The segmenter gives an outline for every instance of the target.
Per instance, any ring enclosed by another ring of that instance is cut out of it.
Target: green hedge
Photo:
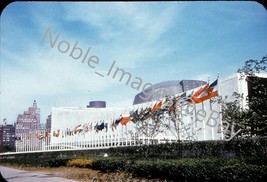
[[[244,139],[232,140],[228,142],[222,141],[187,142],[162,144],[156,145],[146,145],[130,147],[122,147],[97,150],[69,151],[47,152],[40,153],[20,154],[1,156],[0,164],[21,166],[50,167],[54,167],[65,166],[71,159],[84,158],[94,159],[88,167],[106,172],[112,172],[121,171],[131,173],[136,176],[148,178],[156,178],[165,181],[179,181],[184,182],[211,181],[228,182],[237,181],[248,182],[252,181],[259,182],[267,179],[267,142],[266,138]],[[102,157],[106,152],[110,156],[107,158]],[[82,167],[78,165],[75,167]]]
[[[257,182],[267,180],[267,158],[261,158],[252,157],[246,158],[231,158],[219,157],[193,158],[173,159],[175,160],[167,159],[158,159],[154,158],[146,159],[139,159],[128,157],[101,157],[91,159],[90,165],[82,166],[78,163],[72,166],[75,167],[86,167],[105,172],[117,172],[117,171],[130,173],[136,176],[140,177],[161,179],[163,181],[185,181],[189,182],[202,181],[239,181],[248,182],[253,181]],[[73,158],[68,158],[61,156],[62,157],[50,158],[43,158],[43,159],[31,157],[24,157],[9,159],[2,159],[0,164],[32,167],[53,167],[66,166],[69,161],[72,161]]]
[[[149,158],[174,159],[178,159],[186,157],[205,157],[209,156],[222,157],[252,157],[267,158],[267,137],[263,137],[261,138],[237,139],[229,141],[206,141],[190,142],[170,143],[154,145],[143,145],[137,146],[119,147],[106,149],[102,149],[69,151],[45,152],[41,153],[21,154],[15,154],[14,157],[35,157],[44,158],[51,157],[56,158],[60,156],[70,157],[74,157],[103,156],[106,152],[109,156],[118,157],[129,157],[138,158],[142,157]],[[1,158],[5,158],[5,156],[0,156],[0,162]]]
[[[130,147],[126,147],[112,148],[105,152],[113,156],[124,156],[128,157],[130,156],[138,158],[140,157],[155,158],[162,158],[166,159],[170,158],[172,159],[176,158],[176,159],[180,158],[189,157],[203,157],[207,156],[224,157],[236,156],[241,157],[267,157],[267,140],[266,136],[261,138],[239,139],[228,141],[206,141],[190,142],[170,143],[154,145],[146,145]]]
[[[125,171],[127,168],[124,167],[128,164],[129,164],[127,159],[123,158],[111,158],[107,159],[98,159],[93,162],[92,163],[92,169],[101,170],[103,172],[112,172],[121,171]]]
[[[6,159],[2,159],[0,164],[7,165],[11,165],[29,167],[55,167],[66,166],[66,165],[69,160],[69,158],[49,158],[43,159],[32,157],[18,157],[20,158]]]
[[[95,161],[92,165],[93,169],[97,169],[103,172],[109,172],[122,171],[131,173],[136,176],[148,178],[155,178],[163,180],[195,182],[196,181],[220,181],[224,182],[231,181],[243,181],[241,182],[264,181],[267,177],[267,165],[253,165],[239,159],[212,158],[200,159],[195,158],[191,159],[165,160],[146,160],[130,161],[132,160],[121,158],[123,159],[100,159]]]

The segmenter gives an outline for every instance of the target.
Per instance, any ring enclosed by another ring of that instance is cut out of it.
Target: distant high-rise
[[[51,132],[51,119],[52,115],[51,114],[49,115],[48,116],[46,120],[46,132],[47,134]]]
[[[6,124],[6,119],[4,119],[4,121],[3,125],[0,125],[0,146],[2,147],[7,146],[12,149],[15,148],[15,129],[14,125]]]
[[[24,113],[18,115],[17,120],[15,126],[16,133],[16,137],[20,139],[18,142],[17,148],[22,148],[26,147],[31,148],[38,148],[39,146],[38,142],[39,143],[36,139],[39,132],[40,124],[40,110],[37,106],[37,104],[35,100],[34,99],[33,106],[31,107],[29,107],[27,111],[24,111]],[[30,147],[26,144],[29,143],[24,141],[34,140],[36,140],[36,142],[32,142]]]

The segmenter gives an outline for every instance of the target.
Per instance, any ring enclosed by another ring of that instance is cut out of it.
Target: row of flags
[[[39,133],[32,135],[28,135],[26,134],[21,136],[17,136],[16,135],[15,140],[31,140],[36,137],[38,139],[42,139],[46,138],[50,136],[50,133],[46,132],[41,132],[43,133]]]
[[[196,91],[192,91],[192,92],[188,94],[184,92],[176,96],[170,97],[166,97],[161,101],[156,102],[155,104],[147,107],[134,110],[131,111],[127,114],[121,114],[118,118],[113,120],[110,125],[112,130],[114,132],[119,124],[124,125],[131,121],[132,123],[142,122],[148,119],[154,119],[165,112],[175,111],[176,107],[184,106],[189,103],[194,104],[198,104],[203,102],[214,97],[218,96],[218,88],[217,90],[218,82],[218,78],[211,84],[207,83]],[[63,136],[61,137],[76,135],[74,134],[90,132],[94,130],[97,132],[101,131],[105,129],[106,133],[108,130],[108,123],[104,121],[100,121],[100,124],[96,123],[94,128],[92,123],[88,123],[83,125],[79,124],[73,129],[68,128],[65,130],[57,130],[53,131],[53,136],[56,137]]]

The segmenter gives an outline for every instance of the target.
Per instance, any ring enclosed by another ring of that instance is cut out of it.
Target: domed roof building
[[[155,100],[158,100],[166,96],[169,96],[181,93],[206,84],[207,82],[199,80],[173,80],[171,81],[166,81],[155,84],[152,86],[139,93],[135,96],[133,104],[135,105],[138,104]]]

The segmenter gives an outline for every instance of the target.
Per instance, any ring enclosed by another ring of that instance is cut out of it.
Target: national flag
[[[186,96],[186,92],[181,93],[179,96],[175,97],[178,98],[176,97],[180,98],[185,98]]]
[[[82,129],[81,125],[79,125],[75,128],[74,133],[74,134],[79,133],[81,132],[83,128]]]
[[[112,131],[114,131],[119,123],[120,123],[123,118],[122,119],[122,115],[119,115],[121,116],[114,121],[113,122],[111,125]]]
[[[60,134],[60,130],[57,130],[53,132],[53,136],[56,137],[58,137]]]
[[[106,133],[108,130],[108,123],[105,123],[104,127],[106,128]]]
[[[189,103],[193,103],[192,102],[191,100],[194,93],[194,91],[191,91],[187,96],[186,92],[182,93],[180,99],[176,102],[180,103],[178,104],[183,106]]]
[[[186,92],[183,92],[181,93],[177,96],[173,98],[172,102],[173,102],[169,109],[168,110],[176,109],[175,108],[176,106],[180,104],[182,103],[180,102],[184,102],[188,100],[186,96]]]
[[[217,79],[211,84],[210,85],[207,90],[204,90],[206,91],[202,93],[201,96],[200,101],[202,102],[216,96],[218,96],[218,90],[216,90],[218,83],[218,79]]]
[[[37,138],[40,139],[42,139],[46,136],[43,134],[37,134]]]
[[[217,79],[210,85],[209,90],[212,91],[217,87],[218,83],[218,79]]]
[[[104,129],[104,123],[100,124],[99,126],[98,123],[97,123],[95,127],[94,127],[96,131],[98,131]]]
[[[103,121],[99,126],[98,123],[96,124],[95,129],[97,132],[100,131],[102,131],[105,127],[107,132],[108,127],[106,122],[106,125]]]
[[[201,95],[209,86],[208,82],[204,87],[202,87],[192,94],[191,98],[187,98],[189,99],[188,102],[191,103],[200,103],[199,100],[199,99]]]
[[[216,85],[217,87],[218,81],[219,80],[215,80],[212,84],[208,85],[210,84],[205,85],[204,87],[199,89],[192,97],[193,103],[200,103],[204,101],[209,99],[218,95],[218,91],[216,90],[215,89]]]
[[[208,90],[209,84],[207,84],[203,87],[202,87],[198,90],[192,95],[192,98],[196,98],[200,96],[207,88]]]
[[[162,101],[160,101],[160,102],[155,104],[152,109],[151,111],[152,113],[156,111],[162,107]]]
[[[73,130],[72,132],[70,128],[67,128],[66,133],[67,135],[71,136],[73,134]]]
[[[89,125],[89,123],[87,124],[88,132],[91,132],[93,127],[92,125],[92,121]]]
[[[179,98],[175,97],[175,99],[174,97],[170,103],[170,106],[168,107],[168,111],[172,111],[176,109],[175,108],[177,100],[179,100]]]
[[[186,92],[184,92],[175,97],[172,101],[173,103],[172,104],[168,109],[169,111],[176,108],[179,104],[180,105],[183,100],[185,100],[186,94]]]
[[[85,133],[89,131],[89,126],[88,125],[90,124],[87,123],[85,124],[84,124],[82,128],[84,129],[82,129],[83,133]]]
[[[130,114],[131,120],[134,124],[135,123],[139,121],[139,118],[138,109],[134,110],[136,111],[131,111]]]
[[[149,118],[150,116],[151,118],[151,109],[152,108],[148,107],[140,113],[140,120],[143,121]]]
[[[113,132],[115,131],[116,127],[114,123],[114,120],[111,125],[111,128]]]
[[[170,106],[170,98],[166,96],[163,100],[161,108],[162,111],[168,111]]]
[[[126,125],[130,120],[130,114],[126,114],[128,115],[122,115],[122,118],[120,122],[122,125]]]
[[[116,119],[114,123],[116,127],[119,123],[120,123],[123,118],[121,114],[120,117]]]

